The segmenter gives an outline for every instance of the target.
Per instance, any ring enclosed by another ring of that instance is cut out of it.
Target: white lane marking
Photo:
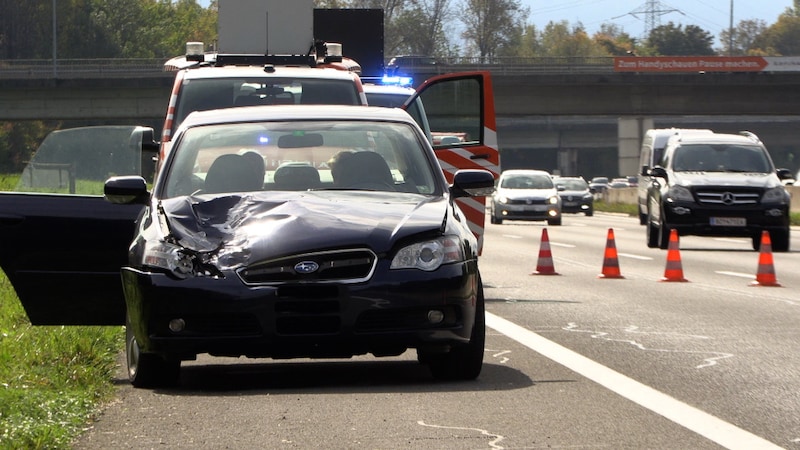
[[[620,257],[625,257],[633,259],[644,260],[653,260],[653,258],[651,257],[644,256],[626,253],[618,253],[619,258]]]
[[[570,244],[558,243],[551,241],[549,241],[550,245],[556,247],[570,248],[574,248],[577,246]]]
[[[486,316],[487,325],[542,355],[628,399],[700,435],[729,449],[779,449],[782,448],[762,438],[634,380],[577,353],[546,339],[535,333],[487,311]]]
[[[751,274],[747,274],[738,272],[724,271],[716,271],[714,272],[719,274],[744,278],[753,279],[755,278],[755,275]]]
[[[434,428],[445,429],[461,430],[470,431],[477,431],[484,435],[496,438],[489,442],[489,446],[494,449],[501,450],[505,448],[497,444],[504,439],[504,436],[490,433],[486,430],[475,428],[464,427],[446,426],[427,424],[424,421],[420,420],[417,423],[422,426]]]
[[[516,239],[521,239],[524,237],[517,235],[513,235],[503,234],[502,236],[507,238]]]

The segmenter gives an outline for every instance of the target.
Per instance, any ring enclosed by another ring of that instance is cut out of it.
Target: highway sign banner
[[[786,71],[800,71],[800,57],[771,57],[749,56],[730,57],[718,56],[675,56],[641,57],[614,57],[614,72],[655,72],[659,73],[682,72],[763,72]]]

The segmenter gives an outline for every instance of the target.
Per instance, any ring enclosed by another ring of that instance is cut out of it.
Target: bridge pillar
[[[618,119],[618,167],[620,176],[636,175],[640,172],[639,161],[640,148],[643,137],[647,130],[654,127],[654,123],[652,118],[638,117],[624,117]]]

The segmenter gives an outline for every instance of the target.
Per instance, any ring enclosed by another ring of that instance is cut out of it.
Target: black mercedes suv
[[[764,230],[769,231],[773,251],[788,252],[790,244],[789,209],[790,197],[781,180],[792,178],[788,169],[776,169],[765,146],[754,133],[726,134],[717,133],[699,134],[677,133],[668,141],[660,164],[650,170],[651,179],[647,194],[647,243],[649,247],[668,248],[670,229],[675,229],[682,235],[751,237],[754,251],[760,248],[761,235]]]

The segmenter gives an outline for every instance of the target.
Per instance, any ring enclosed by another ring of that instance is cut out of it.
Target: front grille
[[[335,282],[352,283],[365,281],[370,278],[375,267],[377,259],[376,255],[369,249],[349,249],[333,251],[293,255],[278,259],[258,262],[239,270],[238,274],[245,284],[279,284],[297,282]],[[298,272],[297,267],[317,267],[307,273]]]
[[[708,190],[697,191],[696,195],[699,203],[711,205],[755,205],[759,203],[760,193],[753,191],[738,191],[726,189]]]
[[[547,199],[537,198],[532,198],[528,199],[509,199],[508,202],[509,205],[543,205],[547,203]]]

